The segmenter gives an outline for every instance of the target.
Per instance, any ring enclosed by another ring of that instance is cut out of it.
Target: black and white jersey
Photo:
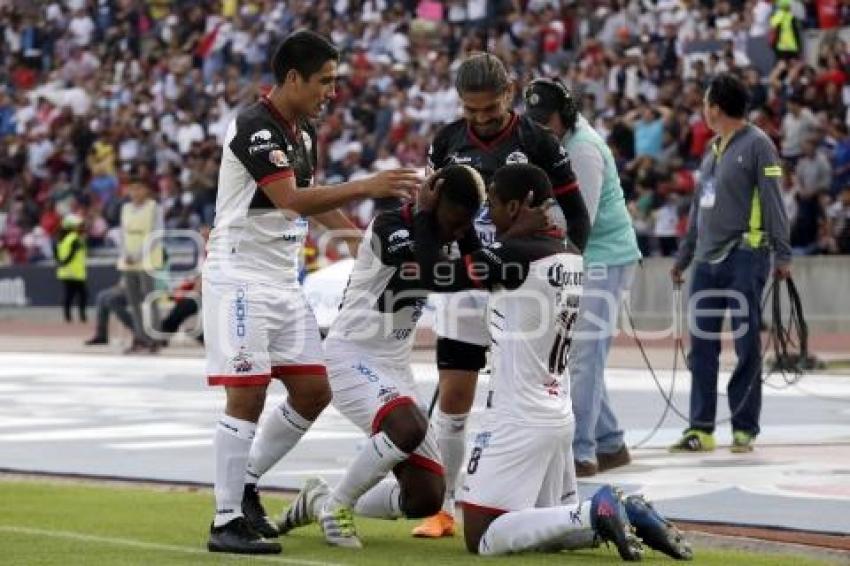
[[[480,139],[465,119],[461,119],[444,126],[436,135],[429,150],[428,165],[433,171],[454,164],[466,164],[476,169],[489,187],[496,170],[507,164],[518,163],[531,163],[543,169],[549,176],[556,198],[577,189],[578,185],[567,154],[552,132],[525,116],[513,114],[509,123],[500,134],[488,141]],[[483,244],[494,242],[495,231],[486,206],[480,212],[475,221],[476,230]]]
[[[227,129],[220,168],[215,223],[208,243],[207,270],[215,276],[235,280],[258,280],[286,284],[297,284],[297,266],[300,250],[307,233],[307,221],[294,212],[276,209],[261,187],[279,179],[294,177],[297,188],[306,188],[312,184],[317,159],[316,132],[306,120],[294,125],[287,122],[266,97],[239,112]]]
[[[391,365],[409,365],[416,324],[421,315],[427,296],[418,280],[418,267],[413,252],[413,221],[411,205],[400,209],[380,213],[369,226],[361,243],[343,298],[338,315],[332,324],[325,342],[325,349],[336,356],[350,354],[360,356],[364,355]]]
[[[566,364],[583,287],[583,261],[581,255],[567,247],[557,234],[546,234],[495,242],[454,260],[441,260],[433,218],[429,213],[419,213],[415,220],[415,252],[421,267],[420,279],[429,289],[439,292],[454,292],[474,288],[490,291],[487,320],[492,341],[491,406],[504,418],[535,426],[560,426],[573,418]]]

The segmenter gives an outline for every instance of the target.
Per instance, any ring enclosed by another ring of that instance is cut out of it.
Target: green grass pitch
[[[475,557],[465,551],[460,537],[435,541],[413,539],[408,535],[415,521],[391,522],[361,519],[357,523],[365,548],[360,551],[326,547],[317,526],[307,527],[282,538],[284,553],[278,556],[258,558],[211,554],[205,551],[206,536],[212,508],[212,494],[208,491],[51,482],[10,480],[0,483],[0,564],[30,566],[47,565],[156,565],[276,563],[308,566],[331,565],[407,566],[419,564],[433,566],[482,563],[528,565],[565,564],[621,564],[614,547],[557,554],[528,554],[494,558]],[[801,566],[822,563],[797,556],[764,555],[697,548],[695,564],[730,566],[736,564],[758,565],[791,564]],[[643,564],[674,564],[671,559],[649,550]],[[285,504],[283,498],[266,496],[269,513],[278,514]]]

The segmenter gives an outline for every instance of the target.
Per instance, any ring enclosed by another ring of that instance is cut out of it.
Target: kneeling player
[[[445,487],[438,449],[416,391],[410,361],[416,325],[427,297],[420,283],[413,250],[414,216],[412,206],[380,214],[371,224],[361,245],[338,316],[332,325],[324,345],[334,407],[371,437],[330,494],[321,480],[309,480],[279,526],[283,532],[318,518],[328,543],[338,546],[360,547],[353,521],[353,513],[383,518],[426,517],[438,511],[442,503]],[[480,175],[471,167],[456,165],[445,168],[437,175],[445,185],[444,196],[434,211],[439,223],[437,238],[443,245],[467,237],[477,243],[471,221],[483,202],[485,187]],[[398,481],[379,483],[392,470]]]
[[[437,195],[429,187],[419,195],[420,210],[415,223],[415,249],[423,276],[433,290],[448,292],[475,287],[490,289],[489,322],[493,346],[493,368],[484,427],[474,439],[460,498],[464,511],[464,532],[468,551],[485,555],[576,546],[575,535],[586,545],[596,539],[614,542],[623,560],[639,560],[643,552],[639,541],[633,534],[628,515],[632,515],[647,543],[672,555],[670,536],[678,533],[638,496],[623,501],[621,493],[609,485],[602,488],[588,501],[569,505],[562,504],[562,494],[577,493],[571,446],[574,426],[568,383],[562,379],[582,289],[582,257],[564,243],[563,234],[552,230],[527,237],[504,239],[451,263],[438,261],[439,245],[433,211]],[[499,235],[509,230],[530,191],[533,205],[551,196],[551,185],[545,173],[534,165],[507,165],[496,172],[490,192],[490,213]],[[449,272],[453,277],[435,277]]]

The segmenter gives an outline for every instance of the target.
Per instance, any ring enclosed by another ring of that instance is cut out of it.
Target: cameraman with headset
[[[614,158],[605,141],[578,112],[577,104],[566,85],[558,79],[541,78],[531,82],[524,91],[527,116],[554,131],[570,157],[592,225],[588,243],[584,253],[585,267],[584,289],[569,361],[573,406],[576,422],[576,429],[573,445],[577,477],[587,477],[603,471],[628,464],[630,456],[609,399],[604,381],[604,370],[623,296],[631,286],[637,263],[641,258],[630,216],[627,209]]]

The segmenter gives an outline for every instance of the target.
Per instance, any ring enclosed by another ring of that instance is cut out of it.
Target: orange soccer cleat
[[[415,537],[429,538],[452,537],[455,535],[455,520],[451,515],[446,512],[441,510],[439,513],[427,518],[419,525],[413,529],[412,534]]]

